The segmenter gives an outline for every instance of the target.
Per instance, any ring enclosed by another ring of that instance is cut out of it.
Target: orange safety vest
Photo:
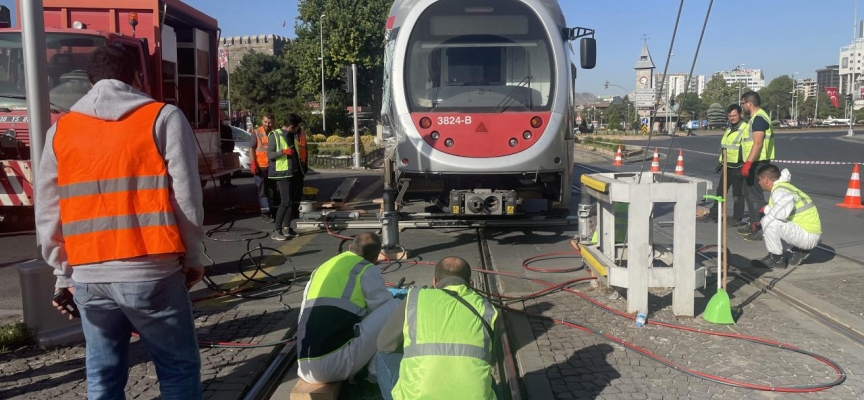
[[[58,189],[60,200],[60,216],[68,263],[73,266],[158,254],[185,253],[169,199],[169,179],[165,162],[156,145],[153,135],[155,122],[164,104],[155,102],[141,107],[117,121],[105,121],[72,111],[58,121],[52,146],[57,158]],[[98,148],[106,149],[105,153],[93,151]]]
[[[269,165],[268,152],[268,132],[264,131],[264,127],[258,127],[254,132],[256,139],[257,147],[256,145],[255,151],[257,163],[258,166],[266,169]]]
[[[301,162],[305,164],[308,163],[307,139],[306,130],[301,130],[301,134],[299,136],[299,141],[298,139],[299,147],[299,158]]]

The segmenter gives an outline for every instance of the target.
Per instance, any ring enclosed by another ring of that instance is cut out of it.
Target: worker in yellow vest
[[[256,128],[251,136],[249,144],[250,170],[253,175],[257,190],[262,220],[266,223],[274,223],[275,215],[279,203],[278,192],[275,181],[268,179],[269,160],[268,157],[268,136],[269,132],[273,131],[275,119],[273,113],[265,113],[262,118],[262,123],[260,127]]]
[[[298,355],[298,376],[309,383],[327,383],[345,380],[353,376],[371,361],[377,350],[376,341],[382,328],[400,303],[387,289],[378,267],[374,265],[381,250],[381,239],[375,233],[365,232],[357,235],[347,251],[330,259],[314,271],[304,291],[297,331]],[[374,376],[374,365],[369,373]]]
[[[742,139],[742,148],[744,164],[741,169],[740,175],[745,178],[747,206],[750,214],[750,225],[742,228],[739,233],[746,235],[743,239],[753,241],[762,241],[762,234],[759,229],[760,212],[766,204],[764,194],[756,181],[756,173],[760,167],[768,163],[775,158],[775,144],[770,116],[761,107],[761,99],[758,93],[750,90],[741,96],[741,106],[750,116],[747,133]]]
[[[744,216],[745,206],[744,179],[741,175],[741,169],[743,164],[742,151],[742,141],[749,127],[748,123],[742,120],[742,108],[735,103],[726,108],[729,125],[721,140],[719,163],[714,171],[719,173],[723,170],[724,153],[727,159],[726,183],[724,182],[722,173],[716,191],[716,196],[722,196],[724,191],[731,186],[734,203],[733,213],[728,223],[730,227],[738,227],[746,225],[742,220]],[[708,222],[717,220],[719,216],[719,202],[715,202],[708,214],[697,219]]]
[[[764,210],[764,216],[761,220],[765,244],[769,254],[761,260],[761,265],[777,268],[785,268],[783,241],[791,245],[790,265],[801,265],[809,255],[811,250],[818,245],[822,232],[819,214],[811,198],[806,194],[791,184],[791,174],[786,168],[782,172],[774,165],[768,164],[761,166],[757,173],[757,180],[762,190],[770,192],[770,199]]]
[[[467,262],[459,257],[447,257],[437,263],[433,283],[434,289],[411,289],[401,307],[393,314],[378,337],[378,354],[375,360],[379,385],[386,400],[423,399],[428,400],[483,399],[497,399],[491,370],[494,363],[494,328],[498,314],[493,306],[470,288],[471,270]]]

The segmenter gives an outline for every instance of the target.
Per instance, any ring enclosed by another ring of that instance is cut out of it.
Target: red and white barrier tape
[[[813,165],[835,166],[842,165],[864,165],[864,162],[825,161],[805,160],[772,160],[771,163],[782,164]],[[693,150],[682,148],[675,148],[659,146],[650,146],[662,150],[668,150],[673,151],[678,150],[682,150],[687,153],[691,153],[714,157],[719,157],[719,153],[712,153]],[[647,146],[640,145],[620,144],[625,147],[638,147],[650,152],[654,151]],[[619,143],[595,141],[588,143],[589,145],[593,143],[615,145],[619,145]]]

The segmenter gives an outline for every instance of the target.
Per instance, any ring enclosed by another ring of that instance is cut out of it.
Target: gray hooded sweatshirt
[[[35,213],[37,233],[42,246],[41,253],[48,264],[55,268],[56,287],[71,287],[75,282],[88,283],[138,282],[159,280],[172,275],[181,269],[181,265],[189,267],[202,267],[203,214],[202,195],[197,164],[197,148],[195,136],[186,118],[179,109],[167,104],[161,111],[155,123],[155,142],[165,161],[169,178],[169,198],[186,253],[151,255],[72,267],[68,262],[60,216],[57,171],[57,160],[53,146],[56,124],[49,129],[37,176]],[[72,107],[71,111],[108,121],[117,121],[130,112],[154,101],[147,95],[117,80],[101,80]],[[99,157],[101,152],[111,150],[102,148],[99,143],[93,143],[93,157]],[[80,132],[81,141],[88,140],[86,132]]]

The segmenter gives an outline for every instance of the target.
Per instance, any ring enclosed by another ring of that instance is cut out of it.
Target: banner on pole
[[[828,96],[832,103],[835,108],[839,108],[838,99],[839,94],[836,87],[826,87],[825,89]]]

